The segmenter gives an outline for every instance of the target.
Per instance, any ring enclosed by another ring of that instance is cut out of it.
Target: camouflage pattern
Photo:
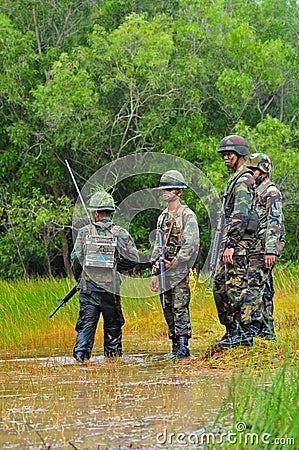
[[[248,144],[246,140],[246,139],[241,136],[237,135],[233,135],[223,138],[222,140],[219,147],[218,151],[219,153],[226,152],[234,152],[242,156],[249,154]]]
[[[93,211],[99,210],[103,210],[114,211],[115,209],[115,205],[113,197],[108,193],[104,191],[99,191],[94,194],[91,198],[89,202],[89,209]]]
[[[177,189],[183,189],[187,187],[183,176],[179,171],[175,170],[169,170],[163,174],[160,180],[159,186],[158,189],[172,189],[170,188]]]
[[[258,320],[260,321],[264,319],[273,321],[273,303],[274,289],[272,275],[273,267],[268,269],[265,265],[265,254],[273,254],[279,257],[282,252],[285,242],[284,238],[285,234],[284,219],[282,208],[282,200],[281,193],[268,177],[257,188],[256,209],[260,219],[260,226],[255,246],[250,249],[249,256],[250,261],[249,268],[249,276],[250,282],[249,287],[253,303],[252,320]]]
[[[190,301],[190,290],[188,282],[188,277],[177,284],[174,288],[170,290],[165,293],[165,307],[163,311],[166,322],[168,326],[168,334],[170,339],[180,336],[185,336],[190,338],[192,333],[190,319],[189,305]]]
[[[130,235],[125,229],[115,226],[110,219],[104,219],[94,224],[99,236],[110,234],[110,230],[117,235],[117,259],[112,282],[105,282],[105,269],[99,268],[100,273],[103,274],[103,281],[99,284],[86,273],[82,270],[86,237],[90,232],[90,225],[86,226],[79,230],[77,238],[71,256],[71,261],[73,273],[75,278],[79,283],[79,294],[80,310],[76,326],[77,336],[76,343],[73,352],[75,357],[77,352],[84,352],[88,359],[91,354],[94,342],[94,338],[99,318],[101,313],[103,314],[104,326],[104,352],[106,356],[121,355],[122,347],[122,327],[124,323],[119,294],[120,286],[120,276],[117,271],[122,272],[130,269],[134,267],[138,260],[138,252]]]
[[[165,305],[164,314],[168,326],[169,338],[183,336],[191,337],[191,330],[189,306],[190,300],[190,290],[188,282],[188,276],[190,268],[194,265],[197,257],[199,245],[199,233],[197,219],[195,214],[190,208],[185,205],[179,204],[176,213],[172,214],[166,208],[158,218],[157,227],[162,230],[164,238],[165,246],[165,258],[173,263],[171,267],[166,272],[166,282]],[[158,236],[156,238],[151,258],[151,263],[154,264],[158,258]],[[158,270],[153,265],[153,274],[158,274]],[[167,243],[166,242],[169,233],[169,239]],[[171,233],[168,232],[171,228]]]
[[[99,268],[96,279],[101,278],[102,279],[99,285],[91,276],[91,269],[87,273],[81,270],[84,264],[84,252],[86,237],[91,234],[91,228],[89,224],[79,230],[71,256],[72,271],[76,281],[80,281],[80,289],[83,293],[85,281],[87,281],[89,286],[88,290],[99,291],[107,290],[113,292],[119,292],[120,282],[120,277],[118,272],[129,270],[135,266],[138,260],[138,252],[133,240],[128,231],[123,228],[117,226],[109,219],[105,219],[95,223],[93,223],[99,236],[108,236],[112,233],[117,239],[117,250],[116,265],[114,270],[108,270],[114,274],[108,276],[108,271]],[[111,277],[113,281],[110,281]]]
[[[189,274],[189,270],[193,267],[197,257],[199,246],[199,233],[197,219],[195,214],[190,208],[185,205],[180,204],[175,214],[171,214],[167,207],[158,218],[157,226],[163,233],[165,243],[171,226],[171,233],[169,236],[168,241],[164,249],[166,258],[171,262],[176,257],[176,262],[166,272],[166,283],[168,290],[174,287]],[[158,238],[157,235],[151,258],[152,265],[157,260],[159,255],[158,250]]]
[[[246,229],[248,224],[249,214],[251,210],[254,198],[254,188],[255,184],[254,179],[251,173],[244,165],[238,169],[230,179],[226,188],[226,201],[224,209],[225,211],[225,229],[223,239],[225,248],[237,248],[239,242],[250,237],[246,236]],[[243,247],[243,243],[241,243],[241,247]]]
[[[258,235],[258,246],[254,249],[254,253],[274,254],[278,256],[281,254],[284,246],[285,227],[284,226],[284,217],[282,209],[282,197],[280,192],[276,186],[268,179],[261,183],[257,188],[256,210],[260,219],[260,227]]]
[[[254,237],[246,233],[249,215],[254,201],[254,179],[250,171],[243,165],[233,175],[230,179],[226,188],[225,219],[225,227],[222,239],[221,250],[219,253],[219,261],[217,265],[214,278],[213,289],[214,298],[217,309],[220,322],[224,325],[229,325],[235,322],[246,324],[250,324],[252,313],[251,314],[252,303],[248,291],[248,257],[249,249],[254,243]],[[233,265],[225,264],[222,261],[223,252],[225,248],[234,248]]]
[[[274,286],[273,276],[272,273],[273,269],[272,267],[269,271],[268,275],[265,282],[265,286],[263,296],[262,313],[262,317],[264,321],[265,319],[265,323],[273,322],[273,315],[274,309],[273,298],[275,293]]]
[[[268,155],[261,153],[254,153],[249,156],[246,162],[246,166],[250,168],[256,168],[260,170],[264,173],[270,173],[273,169],[273,165],[272,161]]]
[[[226,326],[236,322],[244,324],[248,324],[251,322],[252,314],[252,303],[251,299],[248,295],[248,250],[250,245],[249,241],[244,243],[244,249],[236,248],[233,257],[234,264],[232,265],[223,263],[221,259],[219,260],[214,277],[213,290],[214,298],[220,323]]]

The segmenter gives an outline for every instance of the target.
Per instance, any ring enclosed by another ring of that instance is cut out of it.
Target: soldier
[[[267,339],[276,339],[273,322],[273,304],[274,288],[272,274],[272,270],[275,264],[277,257],[280,256],[284,246],[284,220],[282,208],[282,199],[281,194],[276,186],[270,179],[269,175],[273,168],[272,160],[266,154],[260,153],[255,153],[250,155],[245,165],[252,170],[256,185],[256,198],[255,202],[256,208],[260,221],[257,244],[250,250],[250,270],[249,274],[250,286],[250,293],[254,300],[254,304],[252,320],[258,328],[257,336]]]
[[[213,287],[213,293],[220,321],[226,328],[226,332],[220,341],[216,342],[215,347],[232,347],[240,345],[253,346],[253,332],[251,324],[251,300],[248,294],[248,276],[247,272],[248,266],[248,251],[253,242],[254,231],[258,226],[257,220],[253,225],[254,230],[249,228],[249,219],[253,204],[255,183],[252,173],[246,166],[243,157],[249,153],[247,141],[243,137],[236,135],[230,135],[221,140],[218,152],[222,154],[226,167],[234,172],[226,187],[224,197],[224,230],[221,243],[220,257],[215,272]]]
[[[138,253],[132,238],[126,230],[115,225],[112,221],[111,216],[115,210],[115,205],[112,196],[104,191],[94,193],[90,200],[89,208],[94,215],[94,223],[83,227],[79,230],[71,256],[72,269],[79,291],[80,310],[76,326],[77,335],[76,342],[73,352],[74,357],[79,364],[90,358],[94,342],[94,337],[101,312],[103,315],[104,341],[104,353],[106,357],[122,356],[122,327],[124,323],[120,299],[120,276],[118,272],[126,271],[134,267],[138,260]]]
[[[159,230],[162,232],[165,257],[166,279],[165,306],[163,310],[168,327],[168,333],[169,337],[172,341],[172,356],[182,358],[190,356],[188,341],[191,336],[191,330],[189,306],[190,300],[190,290],[188,280],[189,269],[194,265],[197,256],[199,244],[199,234],[197,220],[195,213],[186,205],[180,202],[180,198],[186,186],[184,179],[181,173],[175,170],[170,170],[163,174],[160,181],[159,187],[163,192],[163,199],[168,203],[167,207],[158,218],[157,227],[157,235],[151,259],[152,267],[152,275],[150,286],[152,291],[157,292],[157,276],[159,272],[158,234]],[[162,297],[160,293],[161,301]]]

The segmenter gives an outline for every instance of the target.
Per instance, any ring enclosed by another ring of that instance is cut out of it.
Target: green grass
[[[298,360],[299,285],[298,265],[289,268],[277,267],[274,272],[276,291],[275,300],[275,325],[278,337],[277,343],[256,339],[254,347],[233,349],[219,353],[211,351],[213,343],[223,334],[224,328],[219,323],[211,289],[206,289],[206,282],[201,282],[195,274],[191,274],[190,281],[192,296],[191,307],[191,318],[193,334],[190,344],[191,352],[197,356],[191,363],[195,366],[208,368],[219,367],[232,369],[246,367],[263,368],[263,364],[274,367],[278,366],[287,358],[291,361]],[[0,316],[0,355],[14,354],[23,355],[71,354],[76,334],[74,329],[78,312],[78,298],[77,294],[49,320],[49,315],[58,304],[57,299],[62,297],[73,285],[73,279],[37,279],[33,280],[20,280],[12,282],[0,282],[1,295]],[[151,352],[167,352],[171,348],[167,333],[167,329],[158,296],[142,298],[123,298],[122,303],[126,323],[124,327],[124,350],[129,352],[143,350]],[[99,323],[94,349],[95,353],[102,353],[102,322]]]
[[[276,342],[255,339],[254,347],[241,347],[215,352],[212,345],[223,333],[223,328],[219,323],[211,289],[206,289],[206,282],[201,282],[194,273],[190,278],[192,296],[191,307],[191,318],[193,334],[190,344],[191,352],[195,357],[180,361],[176,367],[176,374],[190,374],[208,370],[211,374],[225,371],[231,374],[232,378],[229,394],[213,423],[207,424],[206,429],[213,437],[213,443],[202,442],[207,449],[233,448],[239,450],[248,449],[276,449],[299,448],[299,373],[298,368],[299,344],[298,340],[299,302],[299,282],[298,265],[289,267],[276,267],[274,273],[276,291],[275,300],[275,326],[278,338]],[[73,286],[73,280],[63,279],[38,279],[9,282],[0,282],[1,295],[0,316],[0,358],[62,354],[71,356],[76,334],[74,329],[78,312],[78,296],[73,297],[51,320],[48,315],[57,307],[57,298],[61,297]],[[125,319],[123,346],[125,352],[167,353],[171,348],[158,296],[142,298],[124,298],[122,302]],[[95,340],[94,354],[102,354],[103,341],[101,321]],[[44,370],[54,370],[47,366]],[[241,424],[246,428],[240,429]]]
[[[221,449],[225,448],[241,450],[247,448],[259,450],[271,448],[276,449],[298,448],[299,442],[299,372],[298,367],[293,367],[286,364],[274,371],[266,370],[259,375],[255,372],[239,373],[234,375],[227,400],[224,403],[213,426],[209,428],[214,440],[214,446],[210,446],[211,441],[206,443],[205,448]]]

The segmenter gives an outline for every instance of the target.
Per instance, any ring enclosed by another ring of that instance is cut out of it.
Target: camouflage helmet
[[[112,196],[108,193],[104,191],[99,191],[92,195],[90,199],[89,204],[89,209],[93,211],[102,210],[115,211],[115,204]]]
[[[186,186],[185,181],[183,176],[179,171],[175,170],[170,170],[166,172],[165,172],[161,177],[159,185],[159,189],[182,189],[186,188]]]
[[[218,150],[219,153],[226,152],[234,152],[241,156],[245,156],[245,155],[249,154],[248,144],[246,140],[246,139],[241,136],[237,135],[231,135],[222,139]]]
[[[256,168],[260,170],[265,173],[270,173],[273,169],[273,165],[272,161],[269,156],[263,153],[254,153],[249,156],[246,162],[246,166],[249,168]]]

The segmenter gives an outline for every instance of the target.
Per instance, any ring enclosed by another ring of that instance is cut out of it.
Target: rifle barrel
[[[55,309],[49,316],[49,318],[52,318],[57,311],[63,306],[74,296],[77,291],[77,288],[75,284],[65,295],[61,300],[59,298],[58,301],[60,300],[60,302],[58,306]]]

